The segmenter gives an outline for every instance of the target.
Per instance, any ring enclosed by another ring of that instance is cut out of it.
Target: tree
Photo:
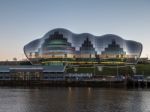
[[[14,56],[13,61],[17,61],[17,58],[15,57]]]

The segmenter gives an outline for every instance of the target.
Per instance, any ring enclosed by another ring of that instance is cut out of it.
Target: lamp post
[[[94,77],[95,75],[95,62],[94,64]]]
[[[118,76],[118,63],[117,65],[117,78]]]

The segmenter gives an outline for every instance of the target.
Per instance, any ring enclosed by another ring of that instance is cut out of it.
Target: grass
[[[67,72],[70,73],[93,73],[94,74],[95,73],[97,75],[116,75],[117,73],[117,68],[113,68],[105,67],[102,68],[102,72],[101,70],[100,72],[96,66],[95,71],[94,68],[88,67],[80,67],[76,69],[74,68],[67,69]],[[130,67],[125,67],[121,68],[118,68],[118,74],[124,75],[127,74],[133,74],[133,73]]]
[[[100,71],[96,68],[94,72],[94,68],[90,67],[78,67],[77,69],[71,68],[67,69],[66,71],[69,73],[93,73],[93,74],[95,73],[97,75],[116,75],[117,73],[117,68],[113,68],[105,67],[102,68],[102,71]],[[136,67],[136,71],[137,73],[135,74],[149,76],[150,74],[150,64],[137,64]],[[132,75],[133,73],[132,69],[128,66],[129,67],[124,67],[118,68],[118,74],[123,75]]]
[[[136,65],[137,70],[137,74],[145,75],[146,76],[150,75],[150,64],[140,64]]]

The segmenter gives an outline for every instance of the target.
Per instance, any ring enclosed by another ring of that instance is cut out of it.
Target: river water
[[[85,88],[69,87],[63,88],[51,87],[49,88],[0,88],[0,112],[150,112],[150,90],[144,90],[140,89],[132,90],[121,89],[97,88]]]

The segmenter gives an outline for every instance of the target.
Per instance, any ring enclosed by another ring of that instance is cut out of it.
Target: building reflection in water
[[[115,89],[103,88],[79,88],[75,87],[61,88],[57,88],[52,87],[54,88],[44,88],[38,89],[40,88],[32,89],[14,89],[6,88],[0,89],[0,101],[1,99],[0,106],[0,111],[3,112],[34,112],[149,112],[150,110],[150,91],[132,90]]]

